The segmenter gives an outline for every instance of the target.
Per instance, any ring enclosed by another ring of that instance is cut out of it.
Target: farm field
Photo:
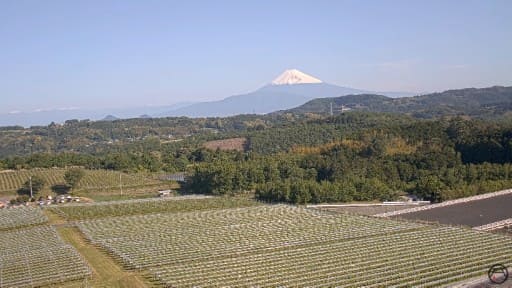
[[[21,206],[23,207],[12,208],[10,209],[0,209],[0,231],[15,228],[22,228],[20,227],[35,225],[44,223],[48,221],[48,218],[42,213],[41,209],[28,206],[28,207]]]
[[[95,203],[60,205],[47,207],[46,209],[68,220],[79,220],[118,216],[124,216],[157,213],[172,213],[192,211],[222,209],[236,207],[241,207],[259,205],[258,202],[242,197],[217,197],[189,195],[187,196],[168,197],[163,199],[159,198],[137,199],[129,200],[111,201]]]
[[[85,176],[80,181],[76,190],[86,189],[91,190],[119,189],[120,183],[120,174],[122,186],[126,188],[157,185],[163,182],[152,178],[146,174],[131,174],[105,170],[85,170]],[[38,176],[45,180],[46,192],[51,192],[50,188],[54,185],[65,184],[64,175],[66,169],[49,168],[49,169],[18,170],[14,171],[9,170],[0,172],[0,191],[2,194],[13,193],[17,190],[22,187],[23,183],[28,180],[30,176]]]
[[[512,218],[512,193],[501,195],[489,198],[477,200],[440,207],[438,207],[426,210],[401,214],[394,217],[412,220],[421,220],[434,222],[438,222],[444,224],[460,225],[474,227],[491,223],[510,218]]]
[[[48,218],[42,214],[39,208],[24,207],[20,208],[5,209],[1,211],[3,217],[9,216],[9,230],[0,231],[0,287],[36,287],[55,284],[84,279],[90,275],[89,267],[73,247],[63,242],[54,228],[48,225],[42,225],[20,228],[26,225],[35,225],[46,222]]]
[[[284,286],[288,287],[305,286],[371,287],[394,286],[425,286],[440,287],[446,284],[485,274],[489,266],[497,262],[512,264],[512,260],[504,251],[512,250],[512,240],[508,236],[475,231],[468,229],[424,224],[354,215],[333,213],[284,205],[262,205],[251,207],[185,212],[165,213],[85,220],[79,222],[78,227],[92,243],[101,246],[126,268],[149,272],[155,284],[174,287],[251,286]]]

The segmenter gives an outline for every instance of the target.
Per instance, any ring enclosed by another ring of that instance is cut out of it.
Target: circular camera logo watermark
[[[494,264],[488,271],[488,277],[491,282],[495,284],[501,284],[508,280],[509,274],[507,268],[507,267],[502,264]]]

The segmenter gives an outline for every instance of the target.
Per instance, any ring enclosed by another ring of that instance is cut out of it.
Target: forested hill
[[[18,170],[22,169],[79,166],[91,169],[105,169],[130,172],[187,172],[186,184],[182,187],[184,192],[214,194],[218,195],[254,193],[259,200],[288,202],[295,203],[353,201],[393,200],[407,192],[429,200],[440,201],[512,187],[512,122],[459,117],[432,119],[419,119],[401,114],[364,112],[355,111],[330,117],[316,117],[306,113],[302,119],[290,114],[257,117],[251,116],[203,119],[173,118],[157,121],[152,119],[95,123],[72,121],[60,126],[43,127],[24,130],[0,131],[1,139],[6,143],[0,151],[7,154],[0,161],[0,169]],[[228,151],[210,147],[204,142],[214,139],[233,140],[233,136],[245,140],[243,149]],[[22,145],[28,153],[13,154],[8,148]],[[84,136],[77,138],[79,132]]]
[[[510,114],[512,114],[512,87],[495,86],[487,88],[471,88],[455,90],[449,90],[443,92],[411,97],[395,98],[390,98],[385,96],[372,94],[356,95],[351,95],[332,98],[321,98],[312,100],[299,107],[289,110],[279,112],[296,113],[306,113],[329,114],[332,105],[333,113],[338,113],[349,110],[365,110],[375,112],[380,112],[403,113],[420,118],[432,118],[444,116],[463,115],[480,118],[494,118]]]

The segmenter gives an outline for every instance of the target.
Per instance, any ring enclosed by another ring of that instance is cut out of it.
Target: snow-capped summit
[[[282,85],[301,84],[322,83],[322,81],[312,76],[306,74],[298,70],[294,69],[288,69],[290,70],[285,70],[282,74],[272,81],[272,85]]]

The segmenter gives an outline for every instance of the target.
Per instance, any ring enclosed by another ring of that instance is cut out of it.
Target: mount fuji
[[[294,69],[289,69],[291,70],[286,70],[274,80],[273,80],[271,84],[274,85],[284,85],[303,84],[307,84],[322,83],[322,81],[312,76],[306,74],[298,70]]]
[[[270,83],[255,91],[250,93],[228,97],[223,100],[197,103],[158,115],[159,116],[177,116],[200,117],[218,117],[231,116],[241,114],[263,114],[293,108],[303,104],[310,100],[317,98],[336,97],[354,94],[376,93],[374,92],[338,86],[326,83],[319,79],[295,69],[290,69],[285,71]],[[394,97],[411,96],[411,93],[392,92],[388,93],[382,92],[378,94]]]

